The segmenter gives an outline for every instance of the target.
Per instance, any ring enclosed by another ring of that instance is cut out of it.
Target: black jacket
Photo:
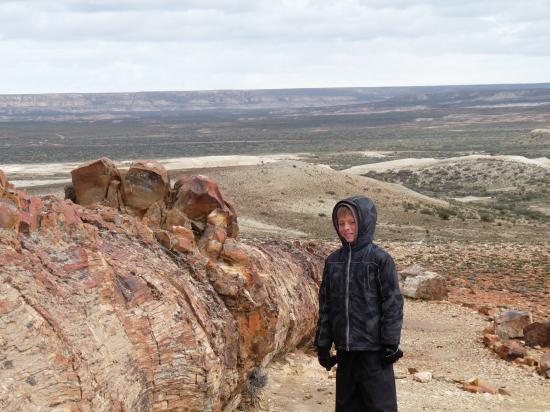
[[[373,202],[365,197],[352,197],[337,203],[333,211],[333,222],[343,246],[328,257],[325,262],[323,277],[319,293],[319,316],[315,341],[315,345],[319,348],[331,347],[333,342],[337,349],[349,351],[368,351],[379,350],[385,345],[399,345],[403,316],[403,300],[399,287],[395,265],[390,255],[381,248],[372,243],[376,225],[377,213]],[[350,244],[339,234],[336,218],[336,210],[341,205],[347,205],[355,211],[357,230],[356,240]]]

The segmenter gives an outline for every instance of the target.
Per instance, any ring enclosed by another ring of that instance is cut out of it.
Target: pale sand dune
[[[550,170],[550,159],[545,157],[533,159],[530,159],[523,156],[505,155],[470,155],[443,159],[427,158],[408,158],[356,166],[344,170],[344,172],[355,174],[363,174],[370,171],[383,172],[391,170],[410,169],[417,169],[430,166],[454,163],[459,162],[479,160],[497,160],[514,162],[538,166]]]

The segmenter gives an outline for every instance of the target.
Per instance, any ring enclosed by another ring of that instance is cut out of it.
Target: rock
[[[507,390],[504,388],[499,388],[498,391],[499,394],[506,396],[511,396],[511,393]]]
[[[517,358],[524,357],[526,353],[525,348],[518,342],[514,340],[504,340],[500,345],[496,345],[494,349],[499,356],[501,358],[505,360],[511,361]]]
[[[485,333],[483,337],[483,341],[485,345],[486,346],[490,348],[494,348],[496,343],[500,342],[500,340],[499,336],[493,334]]]
[[[400,277],[400,287],[403,295],[411,298],[429,300],[442,300],[447,298],[448,294],[448,290],[444,278],[435,272],[426,271],[419,266],[415,265],[405,269],[399,273]]]
[[[410,368],[407,368],[409,374],[414,374],[418,372],[418,369],[413,367],[408,367]]]
[[[0,198],[0,229],[13,230],[18,230],[21,217],[19,211],[18,203],[15,197],[10,197],[7,196]]]
[[[527,345],[534,347],[534,346],[545,347],[550,347],[550,322],[534,322],[524,327],[523,332],[525,341]]]
[[[494,318],[495,315],[498,314],[498,309],[495,308],[490,306],[483,306],[478,309],[478,311],[479,313],[484,315],[490,318]]]
[[[419,371],[421,372],[416,372],[413,376],[413,378],[414,380],[422,383],[426,383],[432,380],[432,372],[428,371]]]
[[[523,328],[532,323],[532,315],[530,312],[514,311],[513,310],[500,313],[500,314],[495,317],[495,333],[502,338],[507,339],[519,337],[523,337]]]
[[[186,176],[177,180],[173,188],[177,192],[174,208],[178,209],[191,219],[204,221],[211,212],[217,209],[225,210],[225,202],[219,190],[218,186],[214,181],[203,175],[196,176]]]
[[[546,378],[550,378],[550,352],[546,352],[541,358],[539,362],[539,366],[538,371],[540,374]]]
[[[174,226],[182,226],[191,229],[191,224],[189,219],[184,213],[177,209],[171,208],[166,211],[166,217],[163,226],[166,229],[170,230]]]
[[[10,188],[10,185],[7,178],[5,174],[1,169],[0,171],[0,192],[6,189]]]
[[[168,193],[170,184],[167,172],[163,165],[158,162],[149,160],[134,161],[122,180],[122,189],[124,204],[134,210],[143,213],[152,205],[156,202],[163,200]]]
[[[72,183],[74,190],[77,203],[86,206],[103,201],[107,195],[109,185],[112,180],[120,180],[120,174],[113,161],[105,157],[98,159],[84,164],[71,171]]]
[[[494,394],[498,393],[498,390],[486,382],[485,382],[478,378],[473,378],[468,380],[468,381],[464,383],[462,388],[466,391],[474,393],[485,393]]]

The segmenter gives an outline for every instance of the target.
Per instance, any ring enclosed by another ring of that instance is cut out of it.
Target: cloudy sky
[[[52,1],[0,0],[0,93],[91,92],[318,87],[550,82],[550,0],[338,0],[305,0],[271,1],[257,0],[60,0]]]

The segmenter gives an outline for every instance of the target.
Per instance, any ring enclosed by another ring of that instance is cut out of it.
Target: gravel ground
[[[521,367],[501,360],[483,346],[480,338],[483,329],[488,323],[485,317],[467,308],[449,303],[428,303],[407,300],[405,306],[405,320],[402,338],[402,347],[406,354],[395,366],[399,409],[404,411],[550,411],[550,381],[536,374],[533,367]],[[273,363],[268,367],[269,381],[262,394],[259,410],[268,411],[324,412],[333,411],[335,387],[334,371],[326,372],[318,366],[315,354],[300,351],[289,354],[285,359]],[[496,388],[504,388],[510,395],[473,394],[462,390],[455,380],[467,380],[476,376]],[[433,371],[433,379],[427,383],[417,383],[407,369],[413,367],[420,371]],[[537,355],[543,355],[540,350]]]

